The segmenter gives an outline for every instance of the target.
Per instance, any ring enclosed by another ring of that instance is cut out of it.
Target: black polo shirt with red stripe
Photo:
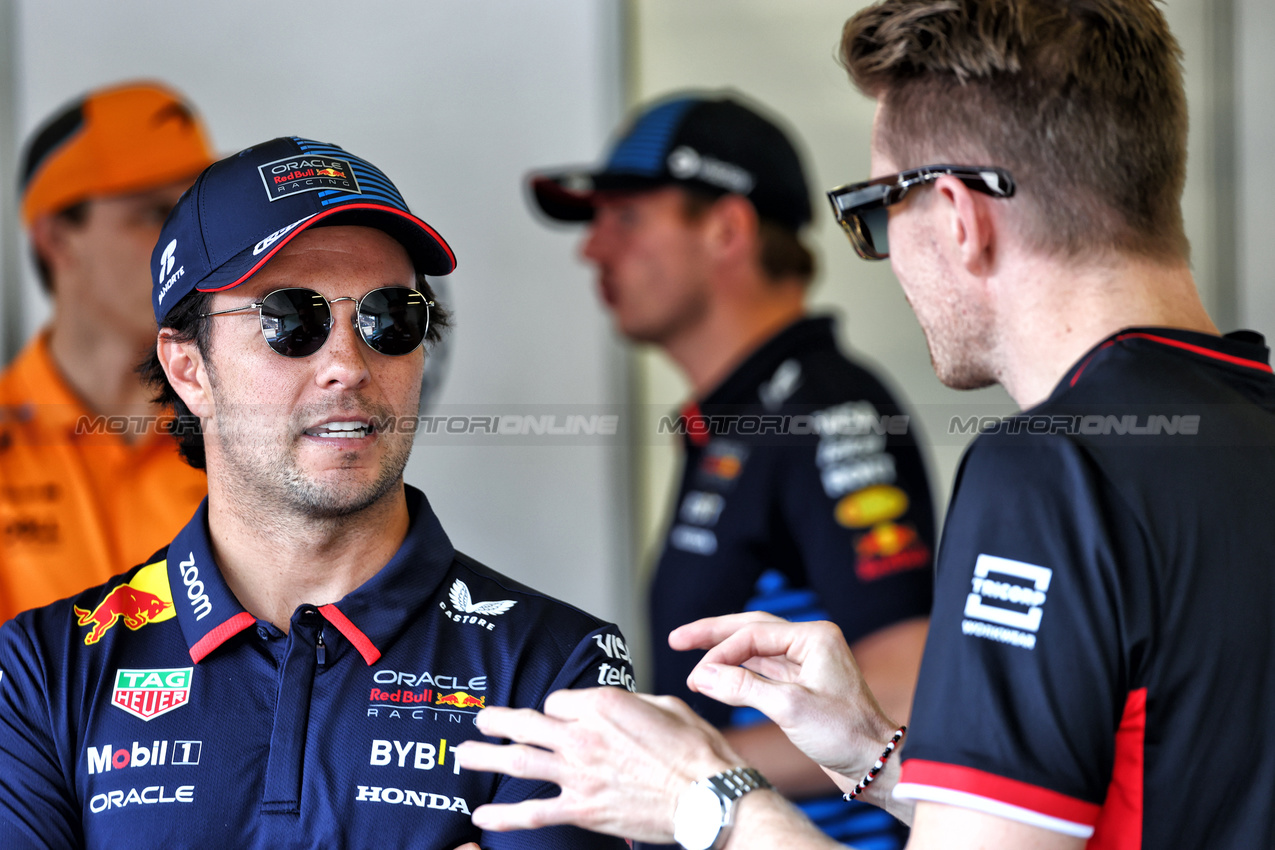
[[[1249,331],[1218,337],[1176,329],[1127,329],[1100,343],[1072,368],[1045,402],[980,434],[963,459],[940,548],[935,604],[897,796],[972,808],[1089,840],[1088,848],[1250,848],[1275,846],[1275,751],[1268,744],[1275,731],[1275,521],[1275,382],[1263,338]]]
[[[410,530],[398,552],[376,575],[336,604],[299,606],[286,633],[244,611],[219,573],[208,539],[206,503],[168,547],[145,564],[77,597],[23,614],[0,628],[0,841],[3,847],[423,847],[449,850],[470,840],[491,848],[623,848],[624,842],[569,827],[521,833],[481,834],[469,817],[477,805],[555,795],[556,785],[458,769],[454,745],[480,736],[473,722],[478,709],[490,705],[539,707],[552,690],[603,684],[634,686],[627,648],[616,627],[527,588],[455,551],[422,493],[408,487]],[[271,552],[262,551],[263,569],[270,569]]]

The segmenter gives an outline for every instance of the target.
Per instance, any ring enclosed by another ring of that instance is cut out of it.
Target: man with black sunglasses
[[[830,624],[789,624],[757,613],[699,621],[673,634],[675,645],[709,649],[689,683],[699,694],[764,711],[852,797],[863,797],[913,823],[909,848],[1078,850],[1082,847],[1244,850],[1275,846],[1275,678],[1269,674],[1275,651],[1275,523],[1275,383],[1264,339],[1251,331],[1219,336],[1194,287],[1180,205],[1186,165],[1186,106],[1178,46],[1153,0],[885,0],[854,15],[844,29],[841,57],[857,87],[877,100],[870,180],[831,191],[835,211],[862,256],[889,259],[924,331],[938,377],[957,389],[1002,383],[1024,410],[980,434],[963,459],[944,529],[930,631],[910,725],[902,727],[875,703],[841,634]],[[536,746],[465,745],[462,765],[567,779],[561,800],[482,809],[474,817],[488,829],[567,821],[635,837],[675,836],[693,850],[829,846],[758,781],[735,782],[742,758],[680,705],[601,691],[556,694],[545,716],[499,710],[479,715],[480,729]],[[608,804],[618,796],[651,801],[642,811]],[[613,747],[605,731],[612,724],[628,731]],[[661,751],[633,743],[658,736]]]
[[[734,746],[837,840],[870,839],[883,850],[901,846],[907,832],[872,806],[841,806],[835,788],[814,763],[795,751],[777,727],[755,712],[736,710],[690,691],[685,683],[700,654],[670,648],[667,637],[677,627],[703,617],[760,608],[794,619],[830,619],[842,626],[875,690],[894,715],[907,716],[923,644],[931,595],[934,518],[925,470],[909,417],[875,375],[840,352],[833,318],[807,314],[806,299],[815,271],[803,234],[812,217],[809,187],[797,149],[783,128],[735,93],[678,93],[640,107],[617,135],[603,166],[532,176],[531,187],[539,210],[553,220],[588,226],[581,253],[597,270],[599,293],[619,332],[632,342],[656,345],[684,372],[694,394],[681,413],[683,470],[666,538],[649,592],[656,693],[679,696],[725,733]]]
[[[621,848],[624,842],[564,826],[517,836],[485,835],[470,820],[480,803],[525,800],[554,791],[548,784],[461,770],[454,746],[478,734],[472,718],[485,705],[540,707],[549,691],[610,678],[633,682],[625,641],[615,627],[502,576],[453,549],[423,493],[403,483],[428,342],[449,322],[424,276],[450,274],[456,263],[451,248],[429,224],[412,214],[389,178],[372,164],[336,146],[288,136],[246,149],[205,169],[168,218],[152,256],[158,345],[142,371],[175,415],[173,425],[188,463],[207,470],[208,498],[166,548],[107,584],[19,616],[0,629],[0,831],[4,848],[109,846],[131,843],[173,847],[408,846],[448,850],[480,839],[484,847]]]

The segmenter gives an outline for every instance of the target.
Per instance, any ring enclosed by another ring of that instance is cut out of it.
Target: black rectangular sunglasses
[[[909,170],[863,182],[840,186],[826,192],[835,217],[860,257],[877,260],[889,258],[888,226],[888,207],[901,201],[913,187],[929,184],[943,176],[952,176],[971,189],[994,197],[1011,198],[1015,191],[1015,181],[1005,169],[988,166],[932,165]]]

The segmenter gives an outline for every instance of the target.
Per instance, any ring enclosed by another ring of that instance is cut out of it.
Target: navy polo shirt
[[[956,804],[1090,840],[1089,848],[1251,848],[1275,846],[1275,751],[1269,744],[1275,731],[1275,521],[1275,383],[1262,337],[1245,331],[1225,338],[1165,328],[1134,328],[1112,335],[1079,360],[1045,402],[979,435],[963,459],[940,550],[935,606],[896,797]]]
[[[540,707],[547,694],[559,688],[634,684],[627,649],[616,627],[510,580],[455,551],[422,493],[407,487],[411,527],[400,549],[379,573],[336,604],[299,606],[286,633],[244,611],[223,580],[210,552],[205,505],[164,551],[103,586],[15,618],[0,630],[0,846],[21,847],[425,847],[449,850],[469,840],[493,848],[622,848],[624,842],[567,827],[486,836],[472,825],[469,812],[485,802],[511,802],[558,793],[551,784],[459,769],[452,751],[463,740],[479,738],[473,716],[485,705]]]
[[[687,689],[686,678],[703,653],[671,651],[666,640],[671,629],[700,618],[760,608],[792,620],[829,619],[838,624],[850,642],[902,620],[928,615],[932,598],[933,506],[912,419],[877,377],[839,351],[832,318],[815,317],[798,320],[765,342],[711,392],[677,418],[686,450],[681,485],[650,594],[656,693],[678,695],[716,727],[743,725],[764,719],[755,711],[735,709]],[[882,848],[901,846],[898,823],[879,809],[833,796],[804,804],[804,810],[825,832],[842,841]]]

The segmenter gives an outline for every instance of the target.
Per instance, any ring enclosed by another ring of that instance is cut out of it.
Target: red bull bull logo
[[[166,562],[159,562],[141,569],[131,581],[116,587],[91,611],[74,606],[78,626],[92,628],[83,640],[86,645],[96,644],[112,627],[122,620],[127,628],[135,631],[148,624],[173,618],[174,613],[165,570]]]
[[[924,567],[930,563],[930,549],[911,526],[886,522],[878,525],[858,539],[855,545],[857,556],[856,573],[860,579],[867,581],[878,579],[897,572]]]
[[[471,707],[480,709],[485,707],[485,697],[479,697],[471,695],[464,691],[460,691],[448,694],[439,694],[436,701],[436,705],[445,705],[460,708],[467,708]]]
[[[346,175],[342,172],[334,168],[320,168],[315,172],[317,176],[325,176],[340,179],[344,179]]]

